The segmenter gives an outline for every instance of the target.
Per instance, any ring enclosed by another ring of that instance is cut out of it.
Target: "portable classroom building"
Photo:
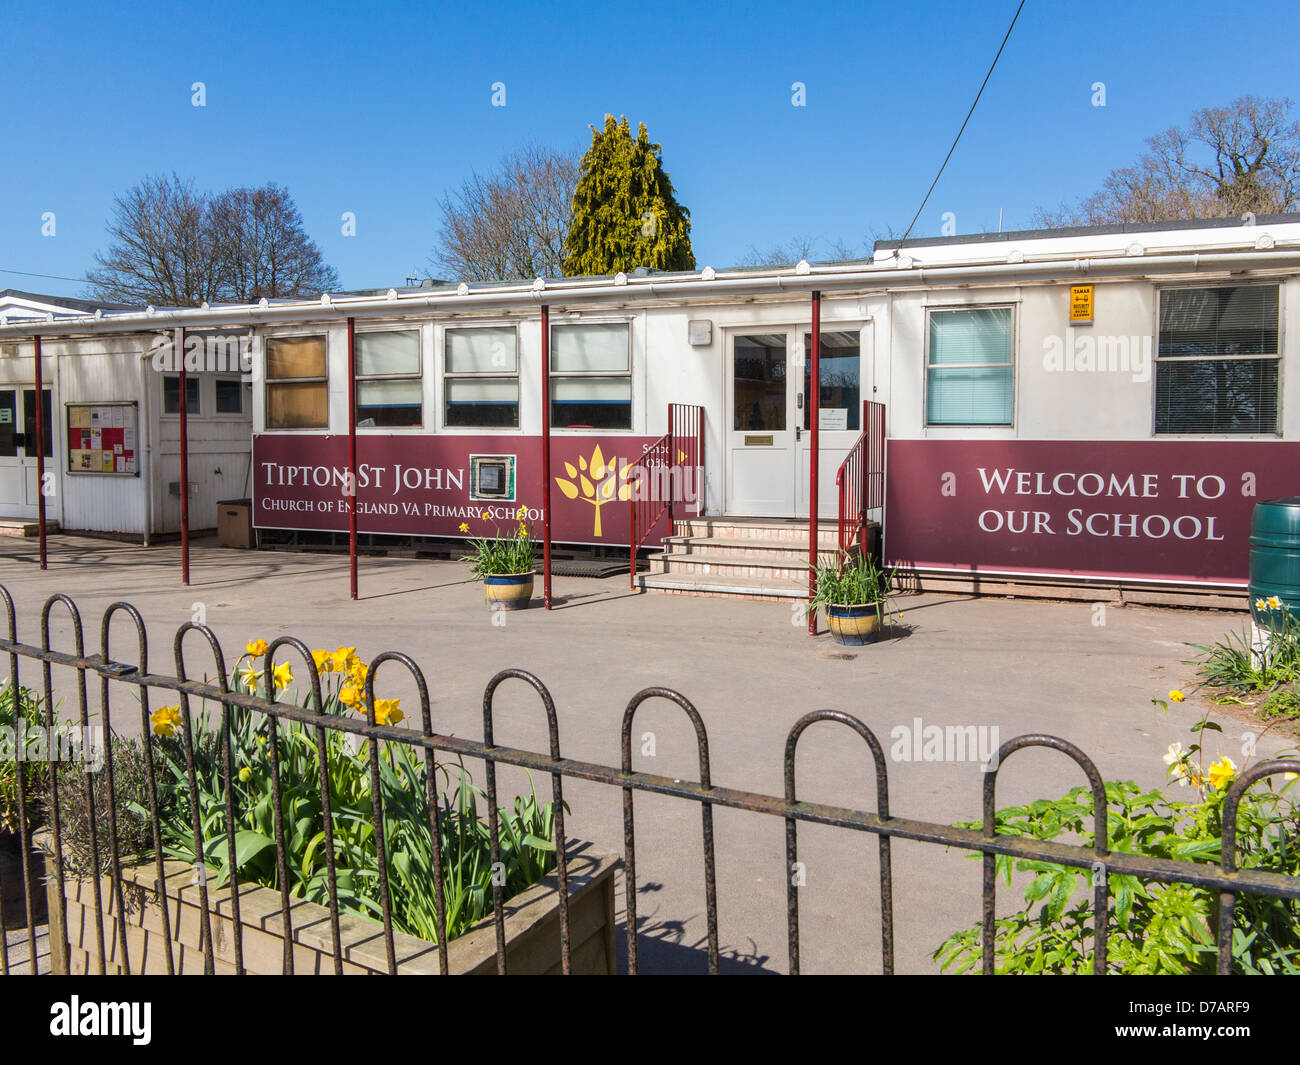
[[[884,553],[928,587],[1020,589],[1091,597],[1103,587],[1156,601],[1190,593],[1215,602],[1241,602],[1246,581],[1249,515],[1256,499],[1300,493],[1300,377],[1287,342],[1300,328],[1300,215],[880,242],[868,261],[445,287],[155,314],[153,328],[250,329],[254,516],[259,527],[345,531],[355,498],[359,529],[374,534],[473,536],[508,526],[519,509],[539,519],[543,484],[550,484],[555,540],[623,545],[629,541],[621,471],[668,431],[670,403],[702,407],[703,513],[717,519],[797,519],[808,515],[812,394],[809,353],[814,300],[820,310],[819,514],[837,518],[836,473],[862,432],[863,402],[884,403],[889,417]],[[144,328],[140,314],[47,323],[40,332],[95,336]],[[543,387],[550,389],[551,470],[542,478]],[[358,418],[356,481],[350,484],[349,421]],[[543,369],[542,309],[549,315],[549,366]],[[5,342],[33,330],[0,327]]]

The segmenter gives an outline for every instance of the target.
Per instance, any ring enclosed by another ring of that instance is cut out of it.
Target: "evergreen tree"
[[[669,176],[662,166],[661,145],[650,142],[645,125],[641,123],[634,141],[626,116],[617,122],[607,114],[603,131],[592,128],[593,142],[581,161],[581,172],[573,197],[573,220],[565,244],[565,276],[598,275],[629,271],[641,266],[664,270],[691,270],[696,266],[689,236],[689,211],[677,203]]]

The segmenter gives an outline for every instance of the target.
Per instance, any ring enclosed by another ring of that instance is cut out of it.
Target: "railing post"
[[[185,362],[185,330],[182,326],[176,333],[179,394],[179,447],[181,564],[183,585],[190,585],[189,548],[188,469],[187,380]]]
[[[359,487],[357,463],[356,370],[355,343],[355,319],[350,316],[347,320],[348,399],[349,407],[348,423],[349,431],[349,475],[352,492],[349,509],[349,550],[350,598],[355,601],[358,597],[358,565],[357,561],[358,543],[358,505]]]
[[[552,610],[551,573],[551,540],[552,528],[551,519],[550,462],[551,412],[549,370],[550,340],[549,329],[549,305],[542,304],[540,310],[541,317],[542,431],[541,445],[543,528],[543,575],[544,609]]]
[[[668,494],[667,513],[669,524],[669,536],[675,532],[674,521],[675,516],[674,509],[674,491],[672,475],[678,464],[676,458],[674,414],[676,405],[668,403],[667,438],[668,445],[667,452],[668,464],[665,470],[666,478],[666,489]]]
[[[39,551],[39,569],[47,570],[47,555],[44,450],[45,429],[43,411],[43,389],[42,344],[40,335],[36,334],[34,338],[35,351],[34,370],[36,457],[38,494],[37,499]]]
[[[811,309],[810,378],[809,395],[806,399],[810,425],[809,488],[809,603],[816,593],[817,581],[815,568],[818,562],[818,544],[819,412],[820,384],[819,369],[820,293],[813,290]],[[816,635],[816,612],[810,610],[808,616],[808,631],[810,635]]]

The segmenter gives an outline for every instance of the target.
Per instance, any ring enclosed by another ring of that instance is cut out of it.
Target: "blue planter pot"
[[[499,603],[505,609],[514,610],[527,608],[530,604],[534,585],[534,572],[520,574],[484,575],[485,600],[489,606]]]
[[[863,645],[874,641],[880,636],[881,622],[876,603],[862,605],[827,605],[826,610],[829,630],[834,641],[843,645]]]

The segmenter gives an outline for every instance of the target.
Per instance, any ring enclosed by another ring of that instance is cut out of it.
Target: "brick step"
[[[665,553],[677,556],[707,554],[738,559],[752,558],[795,559],[807,560],[808,554],[807,537],[800,541],[773,541],[751,538],[737,538],[722,536],[671,536],[663,538]],[[836,554],[835,545],[820,544],[819,555],[826,562],[833,560]]]
[[[721,518],[691,518],[674,521],[674,535],[693,537],[719,537],[729,539],[747,539],[766,542],[808,544],[808,528],[806,522],[783,521],[778,519],[764,520],[740,520]],[[834,518],[819,520],[818,539],[819,546],[834,547],[838,544],[838,525]]]
[[[39,535],[40,523],[38,519],[0,519],[0,536],[17,537],[35,537]],[[59,527],[56,521],[48,520],[44,523],[46,533],[57,532]]]
[[[807,598],[807,581],[747,579],[689,574],[667,573],[663,574],[638,574],[638,585],[642,590],[664,594],[771,601],[789,601]]]
[[[802,581],[806,585],[808,572],[806,560],[798,556],[774,555],[741,558],[711,554],[680,555],[675,552],[649,556],[650,574],[666,573],[689,574],[729,581],[776,580]]]

